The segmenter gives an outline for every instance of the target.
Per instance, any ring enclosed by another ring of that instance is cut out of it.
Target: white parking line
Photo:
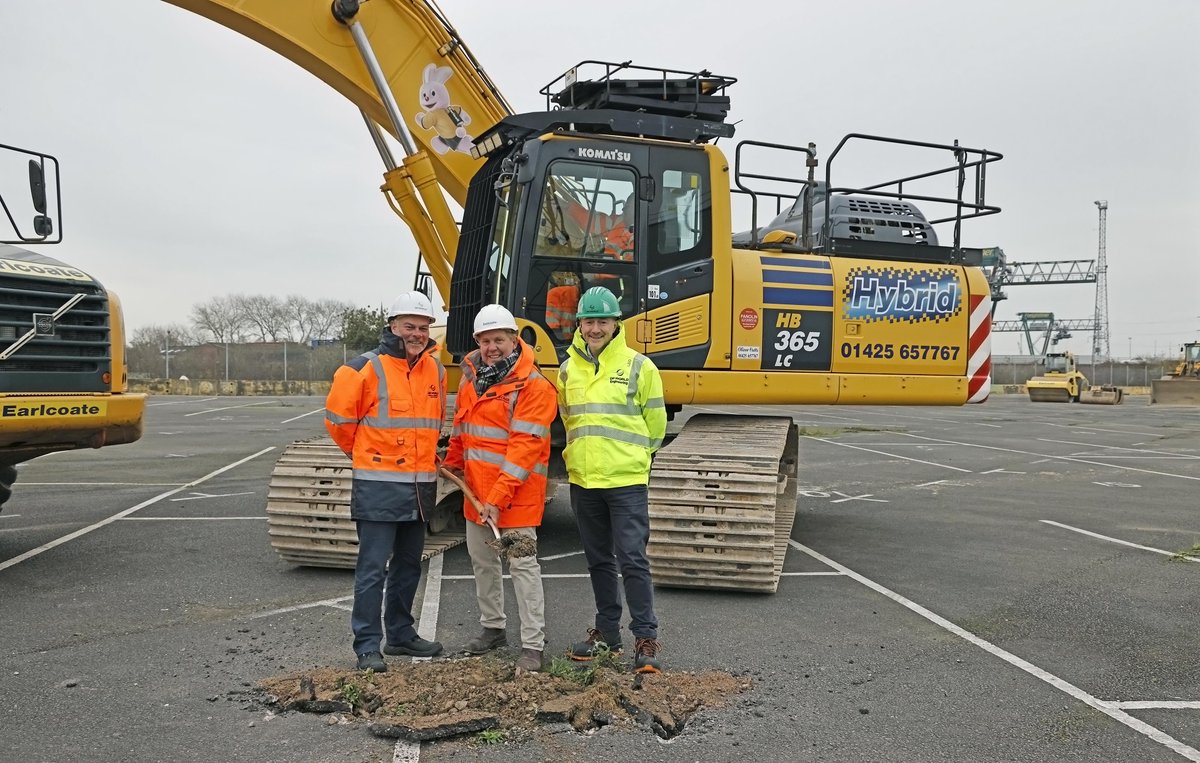
[[[906,608],[940,627],[1097,710],[1139,733],[1192,761],[1200,763],[1200,751],[1175,739],[1159,729],[1136,718],[1107,702],[1102,701],[1072,684],[1009,652],[983,639],[938,615],[924,607],[789,538],[790,545]]]
[[[1098,431],[1112,433],[1150,437],[1154,437],[1161,438],[1166,435],[1155,433],[1148,433],[1126,430],[1107,429],[1092,427],[1088,427],[1088,431]],[[1068,425],[1045,422],[1047,426],[1071,429],[1078,431],[1082,431],[1078,427]]]
[[[114,486],[157,487],[184,486],[177,483],[149,483],[127,482],[23,482],[20,483],[22,488],[34,486],[58,486],[81,487]]]
[[[1052,525],[1101,540],[1155,553],[1170,557],[1176,557],[1191,562],[1200,563],[1200,559],[1184,556],[1179,556],[1175,553],[1114,538],[1050,520],[1038,520],[1046,524]]]
[[[211,472],[193,481],[172,490],[161,493],[143,502],[107,518],[0,563],[0,571],[16,565],[51,549],[92,532],[184,490],[197,485],[275,449],[273,445]]]
[[[548,561],[560,559],[583,554],[584,553],[581,549],[580,551],[576,551],[559,554],[539,557],[540,561]]]
[[[897,434],[909,437],[934,442],[992,450],[1042,458],[1087,464],[1150,474],[1196,481],[1200,481],[1200,476],[1185,475],[1158,471],[1096,461],[1074,457],[1053,455],[1002,447],[948,440],[941,438],[935,438],[901,432]]]
[[[247,617],[248,620],[258,619],[293,612],[325,606],[336,606],[341,602],[354,598],[350,595],[285,607],[258,613]]]
[[[281,422],[281,424],[289,423],[308,416],[312,415],[316,413],[323,412],[326,408],[319,408],[304,414],[290,418]]]
[[[193,491],[192,494],[186,497],[170,499],[173,502],[177,502],[197,500],[212,498],[231,497],[235,496],[252,495],[256,491],[247,491],[228,494],[210,494]]]
[[[216,521],[239,520],[266,521],[267,517],[249,516],[213,517],[138,517],[122,517],[120,521]]]
[[[192,402],[205,402],[220,399],[216,397],[205,398],[207,399],[195,400],[183,400],[167,402],[151,403],[147,404],[147,407],[156,407],[163,406],[184,404]]]
[[[1154,454],[1168,458],[1200,460],[1200,456],[1141,448],[1104,445],[1093,443],[1085,443],[1073,441],[1067,441],[1044,438],[1038,438],[1038,441],[1077,445],[1085,447],[1100,448],[1112,450],[1120,450],[1131,451],[1137,453],[1143,453]],[[1104,456],[1107,457],[1116,457],[1114,456]]]
[[[1155,701],[1112,701],[1105,703],[1114,708],[1131,710],[1154,709],[1200,709],[1200,701]]]
[[[187,417],[226,410],[235,409],[273,403],[276,401],[268,400],[239,405],[222,407],[213,409],[207,409],[186,414],[183,416]]]
[[[819,437],[805,436],[805,439],[814,440],[834,445],[868,452],[889,457],[933,466],[967,473],[971,473],[971,470],[949,465],[941,464],[908,457],[839,442]]]

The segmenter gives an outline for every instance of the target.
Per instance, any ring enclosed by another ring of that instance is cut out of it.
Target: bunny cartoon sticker
[[[453,150],[469,154],[473,144],[472,136],[467,133],[465,127],[471,123],[471,117],[461,106],[451,105],[449,93],[445,83],[453,74],[451,68],[430,63],[423,69],[423,80],[419,92],[420,104],[424,111],[416,114],[416,123],[425,129],[433,131],[435,135],[430,142],[435,151],[441,155]]]

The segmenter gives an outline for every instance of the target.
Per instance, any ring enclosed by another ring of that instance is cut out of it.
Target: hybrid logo
[[[582,158],[596,159],[608,161],[631,162],[632,158],[631,153],[612,149],[599,149],[584,147],[578,148],[578,155]]]
[[[853,275],[846,299],[845,317],[850,319],[897,322],[938,321],[948,319],[961,310],[961,289],[956,270],[917,271],[871,270],[864,269]]]

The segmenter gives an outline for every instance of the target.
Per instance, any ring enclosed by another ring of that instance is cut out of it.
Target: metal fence
[[[1141,360],[1123,361],[1111,360],[1096,362],[1081,362],[1078,367],[1091,384],[1142,387],[1149,386],[1152,381],[1170,373],[1176,367],[1176,362],[1164,360]],[[1044,366],[1027,357],[993,357],[992,368],[992,385],[1019,385],[1044,372]]]

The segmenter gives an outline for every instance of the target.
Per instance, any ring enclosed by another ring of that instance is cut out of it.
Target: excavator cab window
[[[1194,344],[1186,346],[1186,358],[1188,362],[1195,363],[1200,362],[1200,344]]]
[[[580,293],[593,286],[604,286],[616,295],[626,316],[636,312],[638,253],[636,238],[638,175],[630,168],[558,158],[549,164],[537,203],[537,230],[528,275],[526,318],[541,322],[560,353],[570,343],[576,323],[575,312]]]

